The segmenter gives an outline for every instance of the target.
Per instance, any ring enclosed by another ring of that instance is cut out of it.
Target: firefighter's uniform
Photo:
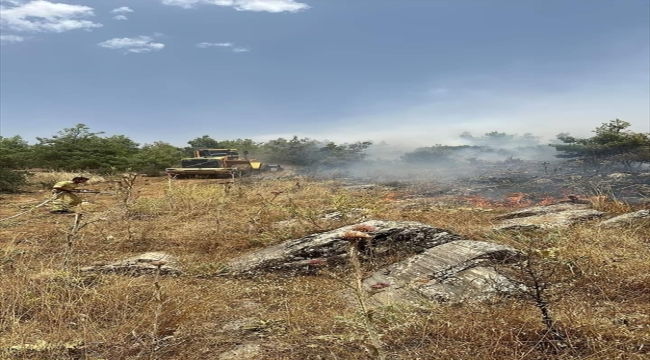
[[[58,194],[57,198],[51,202],[51,210],[61,212],[69,212],[72,207],[79,205],[82,201],[80,197],[73,193],[57,190],[59,188],[66,190],[72,190],[76,189],[79,184],[72,181],[60,181],[55,184],[52,191],[53,194]]]

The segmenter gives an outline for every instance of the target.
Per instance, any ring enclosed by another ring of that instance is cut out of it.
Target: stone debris
[[[81,268],[80,271],[89,271],[105,273],[111,273],[126,274],[135,276],[155,273],[159,267],[161,275],[179,275],[183,273],[179,268],[178,263],[174,257],[168,254],[160,252],[149,252],[123,260],[105,265],[97,265]]]
[[[424,299],[443,302],[453,302],[471,299],[482,299],[500,292],[513,292],[517,287],[492,267],[497,264],[508,264],[521,261],[523,254],[510,247],[478,241],[462,239],[459,235],[418,222],[386,221],[372,220],[319,234],[315,234],[286,242],[248,254],[229,263],[223,275],[250,275],[265,272],[277,272],[294,275],[301,273],[317,273],[321,267],[347,264],[351,237],[355,237],[360,260],[387,258],[389,254],[400,255],[391,258],[403,259],[381,269],[363,281],[365,289],[372,294],[372,302],[377,305],[399,302],[416,302]]]
[[[634,212],[628,213],[611,218],[607,220],[602,221],[599,225],[602,227],[619,227],[632,225],[640,220],[645,219],[650,219],[650,210],[646,209]]]
[[[372,294],[370,303],[376,305],[389,305],[396,302],[419,303],[424,299],[442,302],[458,302],[472,299],[479,300],[496,294],[515,291],[518,287],[494,269],[492,265],[516,263],[522,260],[525,256],[514,248],[480,241],[459,240],[437,246],[419,254],[379,270],[363,281],[365,289]]]
[[[614,179],[619,180],[617,179],[622,179],[627,178],[631,176],[630,174],[622,173],[612,173],[606,176],[609,178]]]
[[[260,344],[252,343],[247,343],[238,345],[234,349],[221,353],[216,359],[223,360],[234,360],[259,359],[260,357],[262,348]]]
[[[543,229],[566,228],[580,222],[597,218],[602,217],[605,213],[592,209],[585,209],[581,210],[568,210],[518,218],[512,218],[504,221],[500,224],[492,227],[492,229],[497,231],[510,230],[538,230]]]
[[[360,249],[361,256],[368,256],[379,257],[397,252],[411,255],[419,253],[429,248],[459,239],[461,237],[448,231],[418,222],[369,220],[358,224],[345,226],[331,231],[310,235],[256,251],[228,263],[223,274],[236,275],[252,274],[261,272],[284,271],[313,272],[323,265],[336,265],[345,261],[350,243],[343,237],[346,232],[361,229],[373,238]]]
[[[545,206],[536,206],[530,207],[520,210],[497,216],[492,219],[497,220],[503,220],[529,217],[562,212],[570,210],[582,210],[589,209],[589,206],[585,204],[561,203]]]

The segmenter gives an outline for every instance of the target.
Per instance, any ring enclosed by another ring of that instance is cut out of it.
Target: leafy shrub
[[[14,193],[20,191],[21,187],[27,184],[28,173],[24,171],[11,170],[6,168],[0,167],[0,193]]]

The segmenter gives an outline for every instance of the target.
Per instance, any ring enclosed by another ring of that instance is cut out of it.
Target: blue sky
[[[82,122],[108,134],[125,134],[141,144],[161,140],[181,146],[191,139],[206,134],[218,139],[250,138],[261,140],[295,135],[336,141],[383,140],[398,145],[430,146],[436,143],[452,143],[457,134],[467,130],[477,135],[490,131],[533,134],[552,138],[560,131],[586,137],[599,124],[618,117],[632,123],[635,131],[650,132],[650,2],[646,0],[170,0],[76,0],[27,1],[1,0],[0,29],[0,135],[20,135],[30,141]]]

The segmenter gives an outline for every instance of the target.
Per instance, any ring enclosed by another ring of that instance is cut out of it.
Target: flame
[[[538,201],[538,205],[544,206],[553,204],[559,201],[555,198],[551,196],[547,196],[549,197],[546,197],[539,202]]]
[[[396,201],[397,199],[397,194],[392,192],[385,196],[384,200],[389,201]]]
[[[469,197],[466,197],[464,200],[470,203],[476,207],[494,207],[495,205],[493,202],[486,198],[481,196],[473,196]]]
[[[524,193],[515,193],[513,194],[507,198],[507,203],[504,205],[516,207],[520,207],[529,206],[533,204],[533,201],[532,201],[528,199],[524,200],[527,197],[529,197],[529,195]]]

